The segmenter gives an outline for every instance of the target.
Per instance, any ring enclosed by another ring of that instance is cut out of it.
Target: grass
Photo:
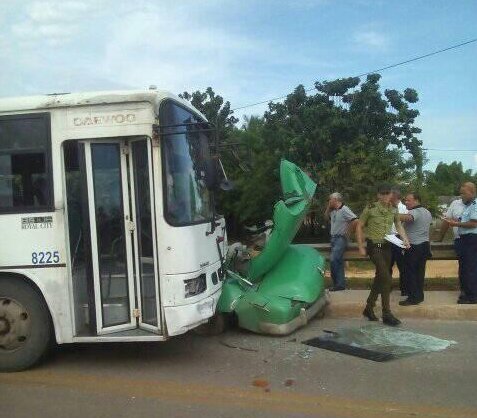
[[[347,261],[349,268],[364,270],[374,270],[375,268],[374,264],[370,261],[369,260],[365,261]]]

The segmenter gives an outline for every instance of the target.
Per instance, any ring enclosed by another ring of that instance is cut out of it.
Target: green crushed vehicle
[[[258,333],[277,335],[286,335],[303,326],[314,316],[324,308],[327,302],[324,286],[324,278],[325,260],[319,252],[307,245],[295,245],[291,243],[299,229],[310,206],[317,185],[296,165],[286,160],[281,160],[280,174],[283,199],[275,205],[273,219],[273,229],[261,253],[250,261],[245,271],[239,272],[232,270],[230,264],[225,266],[227,271],[217,309],[219,313],[236,315],[239,327]]]

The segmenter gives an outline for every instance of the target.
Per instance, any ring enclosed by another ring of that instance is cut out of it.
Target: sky
[[[477,37],[477,1],[395,0],[200,0],[0,0],[0,97],[32,95],[49,93],[123,89],[147,89],[151,84],[177,94],[186,91],[203,90],[209,86],[231,103],[233,108],[289,94],[299,83],[311,88],[314,82],[359,74],[472,39]],[[401,89],[412,86],[419,94],[417,126],[424,130],[420,136],[425,148],[431,148],[475,151],[427,151],[427,169],[434,169],[438,162],[461,161],[465,169],[477,170],[477,84],[477,43],[382,72],[381,87]],[[266,104],[236,111],[239,117],[263,114]]]

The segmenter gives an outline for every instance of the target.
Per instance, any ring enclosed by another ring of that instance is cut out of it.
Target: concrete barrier
[[[452,243],[447,243],[431,242],[431,251],[433,255],[432,260],[457,260],[456,255]],[[355,243],[350,243],[346,252],[345,251],[344,259],[347,261],[362,261],[369,260],[368,256],[364,257],[358,253],[358,245]],[[318,250],[328,259],[331,249],[331,243],[305,243],[308,245]]]
[[[404,299],[397,290],[391,293],[391,307],[393,312],[398,318],[403,319],[407,318],[441,320],[462,320],[477,321],[477,305],[457,305],[458,291],[431,291],[425,292],[425,299],[423,303],[413,306],[400,306],[398,302]],[[325,316],[331,318],[357,318],[362,317],[362,312],[365,306],[366,300],[369,294],[369,290],[347,290],[336,292],[330,292],[329,297],[330,302],[325,311]],[[380,298],[378,301],[374,312],[380,317]]]

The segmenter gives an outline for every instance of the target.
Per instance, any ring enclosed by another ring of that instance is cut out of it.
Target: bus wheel
[[[52,328],[48,310],[40,295],[30,286],[21,279],[0,278],[0,371],[7,372],[24,370],[32,366],[46,354],[52,335]]]

